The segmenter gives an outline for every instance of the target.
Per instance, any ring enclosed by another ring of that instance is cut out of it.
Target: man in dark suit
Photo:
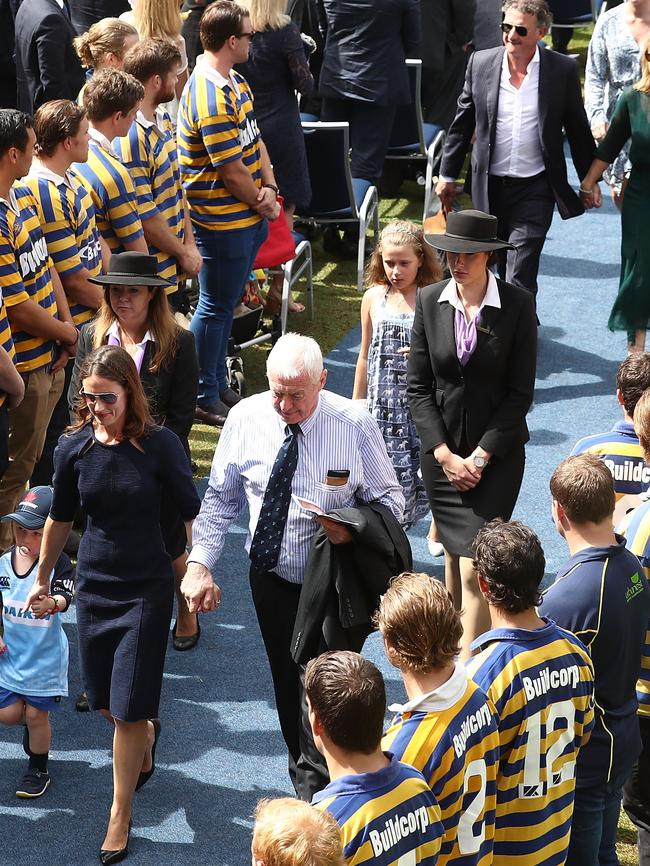
[[[66,0],[23,0],[16,14],[15,29],[17,88],[18,108],[30,115],[45,102],[55,99],[76,99],[85,79],[81,64],[73,46],[73,40],[76,35],[70,16],[70,11]]]
[[[502,278],[536,293],[539,260],[556,203],[563,220],[581,214],[585,211],[578,197],[569,185],[564,150],[564,131],[570,146],[573,161],[580,179],[586,175],[594,154],[595,147],[583,105],[577,66],[572,59],[541,48],[538,43],[547,32],[551,18],[546,0],[505,0],[503,28],[504,46],[474,53],[469,61],[463,91],[445,145],[437,191],[445,207],[450,208],[455,192],[455,180],[460,174],[474,131],[477,135],[472,154],[471,192],[475,208],[497,215],[499,222],[499,235],[514,245],[515,249],[500,252],[499,271]]]
[[[397,105],[410,102],[409,80],[405,62],[406,58],[419,56],[420,30],[420,13],[419,0],[318,0],[320,25],[326,39],[319,86],[323,98],[321,117],[322,121],[347,121],[350,125],[352,176],[375,183],[381,174]]]

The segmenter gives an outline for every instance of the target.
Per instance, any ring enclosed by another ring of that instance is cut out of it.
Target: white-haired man
[[[378,427],[367,411],[348,399],[323,389],[327,378],[320,349],[315,339],[288,333],[277,341],[266,362],[270,390],[243,400],[231,409],[214,455],[208,488],[193,529],[194,542],[182,588],[191,611],[209,611],[219,606],[220,592],[212,577],[230,524],[248,504],[250,517],[246,548],[251,559],[250,583],[257,616],[271,668],[280,726],[289,751],[289,771],[298,796],[307,800],[328,782],[311,739],[299,667],[291,657],[290,647],[305,568],[314,536],[322,525],[331,543],[340,544],[353,540],[347,528],[324,517],[315,518],[292,499],[291,494],[317,503],[324,512],[371,502],[383,503],[398,520],[403,516],[404,499]]]

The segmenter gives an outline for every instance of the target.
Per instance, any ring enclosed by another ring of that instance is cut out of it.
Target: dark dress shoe
[[[105,866],[111,866],[111,864],[116,864],[124,860],[128,855],[128,850],[132,825],[132,821],[129,821],[126,846],[120,849],[114,850],[100,849],[99,856],[100,862]]]
[[[231,408],[238,403],[242,399],[240,395],[233,389],[229,387],[220,393],[220,400],[229,408]]]
[[[195,411],[195,420],[208,425],[222,428],[225,423],[229,408],[226,404],[221,401],[217,401],[217,403],[203,406],[197,404]]]
[[[86,694],[82,693],[78,698],[75,703],[75,707],[76,711],[81,712],[89,712],[90,710],[88,700]]]
[[[173,648],[178,651],[186,651],[195,647],[199,640],[201,631],[200,624],[197,617],[197,630],[194,634],[186,636],[177,636],[176,632],[177,628],[177,623],[175,622],[172,629]]]
[[[159,719],[156,718],[148,720],[151,721],[154,727],[154,741],[152,747],[152,765],[149,771],[140,773],[135,789],[135,792],[139,790],[149,781],[155,770],[155,756],[157,744],[161,731],[161,723]]]

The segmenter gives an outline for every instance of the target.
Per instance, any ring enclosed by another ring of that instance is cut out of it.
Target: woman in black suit
[[[164,289],[170,283],[157,276],[156,258],[139,252],[126,252],[111,256],[108,274],[91,280],[104,287],[104,299],[95,320],[82,327],[68,397],[69,406],[74,407],[80,389],[79,372],[85,358],[93,349],[105,344],[120,345],[134,358],[154,422],[172,430],[181,439],[190,463],[189,434],[193,423],[198,385],[198,363],[192,333],[178,326],[169,308]],[[173,630],[175,650],[191,649],[198,641],[200,630],[196,615],[189,613],[185,600],[179,590],[187,559],[185,526],[176,506],[168,497],[163,496],[161,510],[161,527],[167,552],[172,560],[176,589],[178,617]]]
[[[463,654],[468,655],[470,642],[489,627],[489,619],[472,564],[472,543],[479,528],[493,517],[510,518],[518,495],[524,471],[524,446],[529,437],[525,416],[533,399],[536,363],[537,329],[533,294],[497,279],[487,268],[491,251],[511,247],[496,237],[497,218],[478,211],[469,210],[449,214],[445,235],[427,235],[427,241],[446,253],[452,279],[422,288],[418,296],[411,342],[407,380],[410,405],[422,444],[421,467],[433,514],[445,552],[445,580],[458,609],[464,609]]]

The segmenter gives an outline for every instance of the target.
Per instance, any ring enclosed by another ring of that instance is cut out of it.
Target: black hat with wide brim
[[[157,276],[158,262],[157,257],[134,251],[112,254],[107,274],[89,278],[91,283],[107,286],[120,285],[149,286],[153,287],[160,286],[168,287],[173,285],[172,281]]]
[[[426,234],[425,239],[429,244],[439,250],[455,253],[487,252],[502,249],[514,249],[513,245],[497,237],[497,217],[477,210],[463,210],[451,212],[447,215],[446,230],[444,234]]]

